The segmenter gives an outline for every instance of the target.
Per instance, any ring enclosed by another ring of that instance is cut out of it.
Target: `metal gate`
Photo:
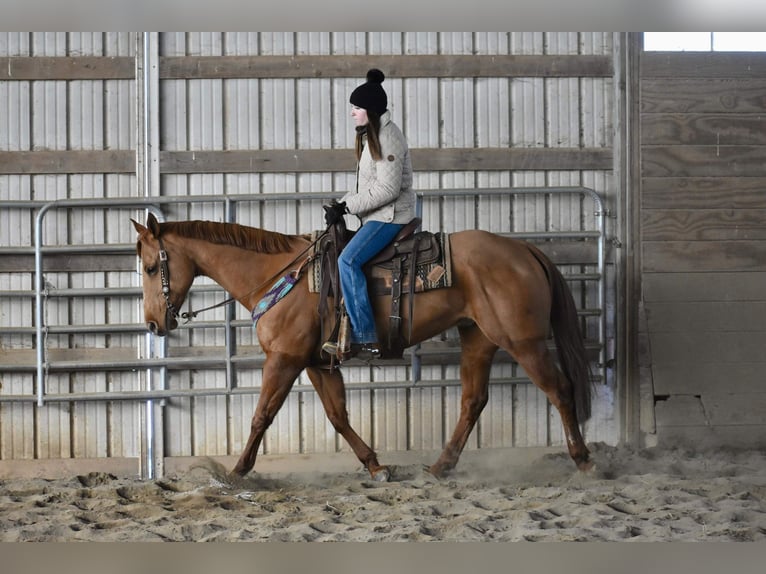
[[[222,204],[227,221],[233,221],[240,202],[294,202],[305,199],[293,193],[251,196],[167,197],[121,200],[62,200],[42,204],[31,202],[0,202],[0,209],[35,209],[35,246],[27,248],[4,249],[4,254],[35,253],[35,292],[17,291],[3,293],[8,298],[34,297],[35,327],[3,327],[2,334],[34,337],[35,363],[3,364],[2,372],[35,373],[35,394],[0,394],[0,402],[35,402],[39,408],[47,403],[81,401],[138,401],[146,403],[146,419],[139,442],[146,445],[144,468],[149,477],[162,473],[163,463],[154,454],[165,443],[164,426],[156,415],[154,402],[181,397],[226,396],[259,393],[259,385],[238,385],[237,376],[240,369],[261,368],[264,358],[257,346],[238,346],[238,332],[251,328],[249,319],[237,319],[233,308],[226,308],[223,319],[207,319],[180,326],[181,330],[223,329],[226,345],[207,356],[169,356],[167,339],[155,337],[146,331],[143,323],[110,322],[97,325],[50,325],[47,320],[46,306],[53,298],[126,298],[141,313],[141,288],[135,284],[104,288],[50,289],[45,282],[44,263],[47,254],[134,254],[135,245],[45,245],[44,218],[50,211],[93,209],[124,210],[136,217],[136,209],[149,211],[164,220],[163,208],[171,204],[198,202]],[[579,309],[589,350],[596,356],[597,381],[606,381],[605,259],[604,212],[602,200],[592,189],[578,187],[420,191],[418,195],[418,212],[422,217],[424,196],[487,198],[491,197],[577,195],[591,200],[598,228],[591,231],[544,231],[510,232],[503,235],[544,242],[565,240],[592,245],[595,259],[589,263],[592,271],[566,273],[567,280],[587,293],[589,284],[595,285],[593,306]],[[458,364],[460,349],[455,340],[447,338],[437,342],[421,344],[408,350],[397,366],[406,368],[408,378],[394,381],[355,381],[346,383],[349,390],[384,390],[460,386],[460,379],[422,378],[422,364]],[[49,335],[115,334],[134,334],[137,338],[135,359],[80,358],[52,358],[47,343]],[[133,390],[91,392],[52,392],[45,387],[49,373],[72,373],[77,371],[109,372],[120,371],[135,373]],[[170,370],[223,369],[225,385],[182,390],[169,388]],[[490,378],[493,385],[515,385],[530,383],[523,374]],[[205,293],[224,298],[226,294],[215,285],[195,285],[190,293],[190,302],[196,294]],[[298,384],[292,388],[296,393],[313,392],[312,385]],[[312,194],[311,200],[328,200],[338,194]],[[495,361],[508,363],[510,359],[502,350]]]

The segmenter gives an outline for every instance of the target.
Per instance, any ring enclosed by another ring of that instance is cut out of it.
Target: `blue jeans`
[[[367,283],[362,266],[369,261],[391,242],[403,225],[373,221],[368,221],[359,229],[342,251],[338,259],[341,288],[352,330],[351,343],[372,343],[377,342],[377,336],[375,322],[367,288]]]

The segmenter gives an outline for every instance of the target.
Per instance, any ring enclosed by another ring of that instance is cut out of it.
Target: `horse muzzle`
[[[178,322],[173,316],[169,314],[165,320],[165,327],[160,327],[157,321],[147,321],[146,325],[149,332],[154,335],[161,336],[165,336],[171,331],[178,327]]]

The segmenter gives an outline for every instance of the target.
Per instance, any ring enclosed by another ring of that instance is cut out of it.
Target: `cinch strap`
[[[299,279],[292,272],[278,280],[257,304],[254,308],[251,315],[253,322],[253,327],[255,327],[259,319],[281,299],[289,292]]]

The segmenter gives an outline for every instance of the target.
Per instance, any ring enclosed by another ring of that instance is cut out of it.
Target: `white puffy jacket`
[[[370,220],[401,224],[409,222],[415,215],[415,195],[412,189],[412,169],[408,145],[401,131],[391,119],[390,111],[386,111],[381,117],[379,137],[382,157],[381,161],[376,161],[371,157],[368,146],[364,148],[358,166],[357,189],[346,194],[341,200],[346,203],[348,212],[359,217],[363,223]]]

